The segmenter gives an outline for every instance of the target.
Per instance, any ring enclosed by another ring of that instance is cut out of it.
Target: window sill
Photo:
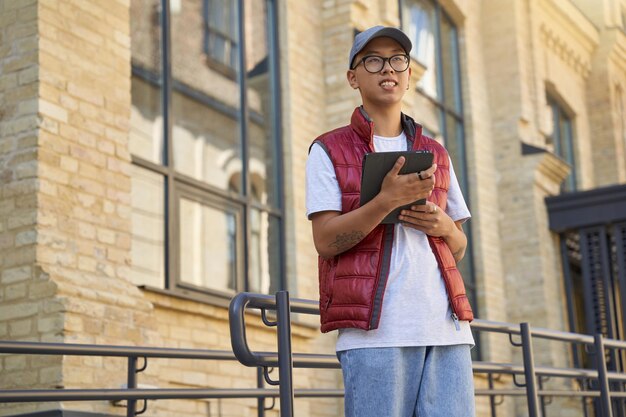
[[[228,323],[228,309],[230,304],[231,298],[225,294],[221,295],[205,293],[200,293],[179,288],[171,290],[148,286],[139,286],[140,289],[150,294],[149,300],[156,305],[193,314],[203,315],[212,318],[222,319]],[[309,317],[304,317],[300,314],[293,314],[291,321],[293,335],[311,339],[320,335],[319,326],[319,319],[313,320]],[[270,328],[265,326],[260,319],[261,315],[260,310],[254,309],[250,309],[247,314],[259,319],[249,321],[247,326],[268,329]],[[270,319],[276,315],[270,312]]]
[[[210,69],[222,75],[232,81],[237,82],[237,73],[236,69],[223,63],[218,61],[211,57],[212,56],[205,51],[204,59],[205,65]]]

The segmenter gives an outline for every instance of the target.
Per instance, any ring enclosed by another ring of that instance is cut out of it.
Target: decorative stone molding
[[[591,70],[591,64],[590,59],[574,49],[566,40],[562,39],[554,29],[542,23],[540,27],[540,38],[542,43],[546,48],[564,61],[567,65],[584,78],[587,78]]]

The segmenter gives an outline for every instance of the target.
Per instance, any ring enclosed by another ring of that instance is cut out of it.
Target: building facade
[[[471,245],[460,267],[478,318],[506,322],[529,322],[535,327],[602,334],[624,340],[626,328],[626,211],[620,211],[626,197],[626,0],[0,0],[0,339],[11,340],[218,349],[230,349],[227,306],[231,297],[242,290],[270,294],[282,288],[300,298],[317,298],[317,260],[305,211],[304,168],[310,143],[317,135],[346,123],[359,98],[345,80],[348,52],[356,32],[377,24],[402,27],[413,41],[411,89],[405,96],[404,109],[449,150],[473,217],[465,227]],[[0,386],[4,389],[47,388],[120,388],[125,382],[125,362],[114,358],[5,355],[0,360]],[[139,381],[148,387],[255,387],[256,371],[234,363],[160,360],[151,362]],[[257,416],[255,400],[162,400],[149,403],[148,416]],[[64,410],[65,415],[125,415],[123,407],[102,401],[85,403],[8,404],[0,408],[1,415],[27,415],[46,410]],[[320,335],[316,321],[303,317],[292,324],[294,352],[332,353],[335,335]],[[475,354],[485,361],[516,361],[517,352],[497,336],[481,336]],[[537,353],[539,364],[564,366],[589,361],[585,354],[547,343]],[[320,417],[341,415],[343,404],[337,399],[295,400],[298,416]],[[296,388],[341,387],[339,371],[297,370]],[[556,399],[545,409],[550,416],[593,415],[593,404]],[[276,337],[257,320],[250,334],[255,349],[274,350]],[[524,403],[506,399],[498,415],[525,416]],[[487,400],[478,399],[479,416],[489,415]],[[623,367],[623,358],[614,357],[613,366]],[[486,386],[486,380],[477,375],[476,386]]]

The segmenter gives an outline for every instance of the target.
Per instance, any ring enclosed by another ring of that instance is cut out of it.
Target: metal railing
[[[531,327],[528,323],[514,324],[494,322],[476,319],[472,324],[472,330],[508,334],[511,345],[521,348],[523,364],[516,364],[473,361],[473,373],[488,374],[490,388],[486,389],[475,389],[476,396],[490,396],[492,416],[495,416],[495,397],[500,396],[526,396],[529,417],[537,417],[547,414],[539,411],[545,397],[590,397],[599,399],[599,417],[613,417],[611,399],[626,399],[626,392],[610,390],[610,382],[626,383],[626,372],[607,372],[605,349],[626,349],[626,342],[608,339],[599,334],[592,336]],[[286,291],[281,291],[274,296],[244,293],[236,295],[230,305],[231,340],[234,354],[241,363],[247,366],[258,366],[263,368],[268,382],[279,386],[280,394],[281,416],[293,416],[293,368],[340,368],[335,355],[318,355],[293,353],[291,349],[290,313],[319,314],[318,302],[312,300],[290,299]],[[544,339],[582,345],[595,353],[596,369],[563,368],[536,366],[533,351],[533,339]],[[263,322],[268,326],[277,326],[278,352],[251,352],[247,341],[245,327],[245,311],[248,307],[261,310]],[[541,388],[541,381],[548,376],[578,380],[581,390],[567,389],[549,390]],[[511,375],[516,388],[494,388],[492,375]],[[268,368],[277,366],[280,370],[279,381],[271,381],[267,373]],[[582,390],[585,381],[597,381],[598,389]],[[267,320],[267,310],[276,310],[277,321]],[[524,383],[517,382],[519,374],[524,376]],[[514,335],[521,338],[520,342],[513,340]]]
[[[138,388],[137,374],[145,370],[148,364],[148,358],[162,358],[231,361],[237,360],[231,351],[192,349],[184,349],[77,344],[25,342],[0,341],[0,354],[54,355],[85,356],[116,357],[124,357],[128,359],[127,374],[127,389],[60,389],[0,390],[0,403],[62,401],[96,401],[100,400],[117,401],[127,400],[127,417],[133,417],[144,412],[147,405],[147,400],[164,399],[199,399],[222,398],[263,398],[276,397],[280,394],[274,389],[253,388],[247,389],[166,389],[156,388],[144,389]],[[136,411],[137,400],[144,400],[144,409]],[[140,368],[136,367],[140,357],[144,362]]]
[[[240,293],[232,299],[229,310],[229,321],[233,351],[72,344],[0,341],[0,354],[67,355],[113,357],[126,357],[127,361],[127,389],[57,389],[35,390],[0,390],[0,403],[17,402],[127,400],[127,417],[131,417],[145,412],[147,400],[168,399],[204,399],[255,398],[259,399],[258,416],[264,416],[264,402],[266,398],[279,398],[281,417],[294,416],[293,398],[342,397],[342,389],[293,389],[293,368],[340,369],[336,355],[293,353],[291,343],[291,313],[319,315],[318,303],[312,300],[290,299],[287,291],[279,291],[275,296],[247,293]],[[523,360],[520,364],[473,361],[474,373],[488,375],[489,388],[476,388],[476,396],[489,396],[492,416],[496,416],[496,397],[526,396],[529,417],[546,416],[540,411],[545,397],[566,397],[595,398],[598,403],[598,416],[613,417],[611,401],[626,399],[626,392],[611,390],[611,385],[626,383],[626,373],[606,370],[605,349],[626,349],[626,342],[607,339],[600,335],[592,336],[535,328],[526,323],[518,325],[478,320],[472,323],[473,330],[507,334],[512,345],[520,347]],[[237,360],[243,365],[260,369],[265,381],[276,388],[266,388],[260,380],[255,388],[221,389],[138,388],[137,375],[146,369],[149,358],[166,358],[229,361]],[[536,366],[533,353],[533,339],[544,339],[582,345],[595,352],[595,369],[589,369]],[[247,309],[259,309],[264,325],[277,328],[277,352],[254,352],[250,349],[246,333],[246,313]],[[543,389],[542,384],[543,378],[556,377],[580,381],[580,389]],[[493,388],[493,376],[510,375],[516,388]],[[271,379],[270,368],[278,368],[278,380]],[[592,381],[598,389],[581,389]],[[144,401],[143,409],[137,412],[137,401]],[[275,311],[275,319],[268,318],[268,311]],[[524,383],[517,382],[517,377],[524,375]],[[138,367],[140,357],[144,362]]]

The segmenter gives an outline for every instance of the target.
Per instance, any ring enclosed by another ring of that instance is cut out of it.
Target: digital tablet
[[[380,191],[385,175],[390,171],[397,160],[401,156],[405,156],[405,163],[398,174],[404,174],[417,173],[426,170],[432,165],[433,159],[433,153],[426,151],[397,151],[395,152],[374,152],[365,154],[363,161],[362,168],[360,200],[360,205],[362,206],[374,198]],[[386,216],[381,223],[386,224],[395,223],[399,222],[398,216],[401,210],[406,209],[415,204],[425,204],[426,200],[422,199],[395,209]]]

